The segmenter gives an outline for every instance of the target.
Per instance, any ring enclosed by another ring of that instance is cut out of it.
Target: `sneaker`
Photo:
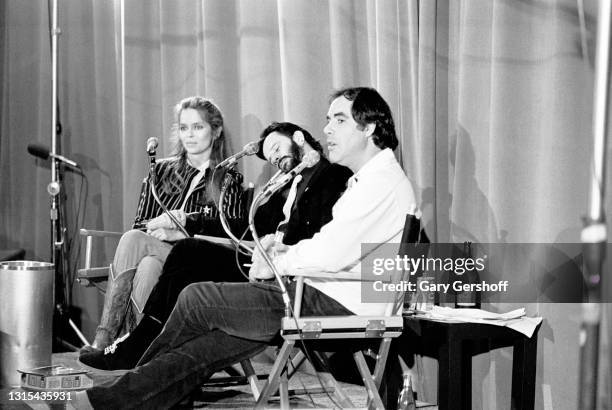
[[[117,339],[113,343],[102,350],[98,350],[91,352],[81,351],[78,362],[88,369],[96,372],[103,371],[109,374],[122,374],[134,367],[139,357],[135,357],[127,348],[122,348],[121,344],[129,335],[129,333]]]

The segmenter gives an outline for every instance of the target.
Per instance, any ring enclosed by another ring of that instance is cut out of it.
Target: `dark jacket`
[[[215,202],[219,198],[211,199],[207,187],[211,181],[213,171],[209,168],[187,200],[184,210],[187,215],[185,228],[190,235],[201,234],[216,236],[226,236],[219,219],[219,212]],[[155,164],[156,184],[156,192],[161,202],[170,210],[179,209],[184,201],[192,180],[197,175],[198,170],[188,165],[181,170],[181,175],[185,182],[185,186],[173,193],[168,193],[163,190],[160,176],[166,171],[177,158],[174,157],[160,160]],[[227,177],[229,181],[224,205],[225,213],[233,232],[241,231],[246,225],[245,207],[241,204],[242,196],[241,184],[243,179],[242,175],[234,170],[230,170]],[[163,210],[155,200],[150,189],[150,180],[148,176],[143,180],[136,216],[133,227],[137,229],[143,227],[149,219],[159,216]],[[224,175],[215,175],[216,180]]]
[[[332,219],[332,207],[346,189],[346,183],[352,173],[348,168],[335,164],[331,164],[326,158],[321,158],[315,167],[305,170],[302,174],[303,178],[297,187],[296,199],[293,204],[289,220],[284,230],[285,232],[283,243],[287,245],[293,245],[301,240],[310,238]],[[282,209],[290,186],[290,182],[285,189],[272,196],[269,201],[258,210],[255,217],[257,231],[260,236],[275,232],[279,223],[284,219]]]

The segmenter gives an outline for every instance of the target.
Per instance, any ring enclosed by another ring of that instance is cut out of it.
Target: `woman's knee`
[[[139,230],[132,229],[124,233],[121,237],[117,248],[117,252],[129,252],[141,245],[147,238],[148,235],[144,232]]]
[[[121,269],[135,268],[144,256],[157,256],[163,262],[166,258],[171,246],[141,231],[135,230],[130,230],[122,235],[115,253],[114,264]]]
[[[144,245],[147,235],[143,232],[135,230],[130,230],[122,235],[115,252],[113,263],[115,270],[119,273],[126,270],[135,268],[142,257],[145,256],[144,251],[146,248]]]

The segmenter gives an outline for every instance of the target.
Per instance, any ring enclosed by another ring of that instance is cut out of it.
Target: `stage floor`
[[[213,387],[209,386],[202,389],[200,394],[196,396],[193,408],[218,409],[252,409],[255,402],[248,385],[226,385]],[[52,404],[40,401],[11,401],[9,393],[20,391],[20,389],[1,389],[0,409],[59,409],[64,407],[60,404]],[[325,394],[315,394],[310,397],[305,395],[291,397],[292,406],[296,408],[314,408],[319,407],[332,408],[333,404]],[[306,386],[318,386],[317,377],[302,366],[298,374],[291,379],[289,389],[300,389]],[[366,403],[366,394],[363,386],[341,383],[345,391],[357,407],[364,407]],[[267,374],[272,365],[273,350],[271,349],[254,358],[253,365],[258,374]],[[77,353],[58,353],[53,355],[53,364],[61,364],[67,367],[80,368],[77,359]],[[100,373],[89,373],[96,386],[113,379],[117,376],[106,376]],[[419,409],[428,410],[437,409],[437,406],[433,406],[417,403]],[[269,408],[280,408],[279,403],[271,402]],[[226,377],[225,372],[216,374],[214,377]],[[264,381],[260,379],[260,386],[263,386]]]

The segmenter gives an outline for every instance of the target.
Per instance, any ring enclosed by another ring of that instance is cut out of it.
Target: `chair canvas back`
[[[405,221],[404,227],[398,253],[399,257],[410,256],[418,244],[429,243],[429,240],[425,232],[421,227],[420,219],[413,215],[407,213]],[[401,315],[404,304],[405,289],[397,291],[392,302],[389,303],[385,312],[385,316]],[[409,280],[410,276],[417,276],[420,272],[415,272],[411,275],[407,270],[401,270],[391,275],[391,283],[402,283]]]

